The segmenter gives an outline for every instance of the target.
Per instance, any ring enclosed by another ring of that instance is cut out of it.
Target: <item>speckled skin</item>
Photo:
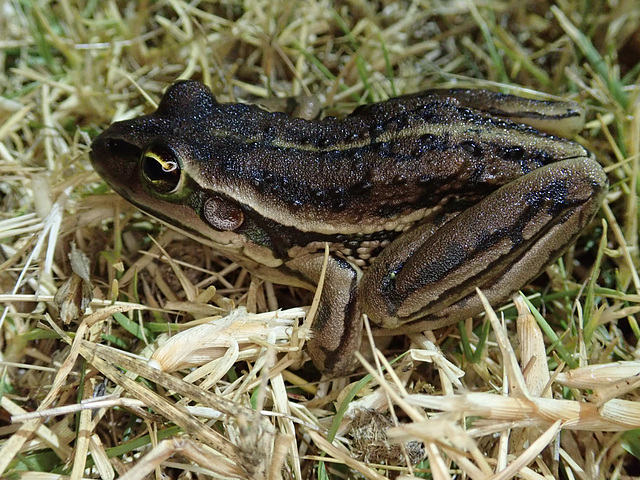
[[[253,105],[219,104],[204,85],[191,81],[176,83],[168,89],[155,113],[112,125],[93,141],[91,159],[97,171],[118,193],[150,214],[219,250],[241,264],[272,281],[315,289],[322,267],[325,242],[330,248],[327,277],[309,351],[315,364],[327,374],[341,374],[353,367],[352,353],[360,346],[361,314],[366,312],[372,321],[394,332],[437,328],[481,311],[474,287],[482,288],[493,303],[501,302],[536,276],[566,249],[594,215],[606,192],[607,178],[591,154],[580,145],[512,121],[506,117],[560,127],[582,117],[574,104],[538,102],[477,90],[431,91],[361,107],[345,118],[310,121],[265,111]]]

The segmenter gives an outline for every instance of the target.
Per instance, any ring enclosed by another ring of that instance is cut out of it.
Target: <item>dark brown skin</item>
[[[343,119],[302,120],[249,105],[217,103],[208,88],[196,82],[179,82],[168,89],[155,113],[115,124],[93,141],[91,159],[97,171],[123,197],[167,223],[217,248],[234,260],[271,281],[315,288],[322,266],[325,241],[331,247],[326,281],[309,351],[317,367],[334,375],[350,370],[360,341],[361,313],[367,313],[376,324],[399,331],[435,328],[481,312],[474,289],[481,286],[493,304],[502,301],[536,276],[567,248],[594,215],[606,192],[607,180],[600,166],[582,146],[500,117],[527,118],[557,126],[580,115],[570,104],[537,102],[486,92],[470,90],[425,92],[363,107]]]

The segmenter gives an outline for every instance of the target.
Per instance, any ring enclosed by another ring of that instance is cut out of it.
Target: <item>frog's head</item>
[[[90,158],[94,167],[113,189],[132,202],[138,204],[145,188],[149,194],[166,195],[179,189],[183,180],[184,159],[190,155],[186,138],[195,131],[195,127],[201,119],[211,114],[216,102],[210,91],[202,83],[191,81],[183,81],[174,84],[167,90],[155,112],[129,120],[114,123],[92,142]]]
[[[178,229],[211,239],[222,245],[229,243],[233,236],[229,234],[243,223],[243,212],[236,204],[224,198],[224,191],[214,185],[204,185],[200,169],[204,156],[201,150],[206,147],[206,137],[211,123],[218,113],[218,104],[209,89],[201,83],[193,81],[180,81],[169,87],[155,112],[129,120],[114,123],[94,140],[91,146],[90,159],[96,171],[116,192],[141,209]]]

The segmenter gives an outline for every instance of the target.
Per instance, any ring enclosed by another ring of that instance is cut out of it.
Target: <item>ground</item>
[[[161,478],[374,478],[636,478],[640,473],[638,354],[640,295],[638,236],[638,169],[640,158],[640,11],[636,0],[614,2],[328,1],[163,2],[17,1],[0,3],[0,307],[1,387],[0,474],[3,478],[76,478]],[[161,226],[113,193],[91,168],[88,157],[91,140],[113,121],[152,111],[168,84],[187,77],[205,82],[220,101],[262,103],[264,99],[311,96],[324,115],[344,115],[359,105],[435,87],[484,88],[542,99],[572,99],[587,109],[586,126],[575,139],[596,154],[612,185],[600,213],[568,252],[525,290],[515,304],[452,327],[394,339],[377,357],[350,377],[326,381],[300,353],[311,294],[265,282],[203,246]],[[203,325],[207,333],[192,327],[224,316],[223,325]]]

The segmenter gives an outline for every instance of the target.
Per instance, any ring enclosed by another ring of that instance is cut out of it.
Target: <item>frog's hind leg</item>
[[[493,305],[502,302],[537,276],[566,250],[594,216],[606,193],[607,181],[604,171],[594,159],[586,157],[554,163],[533,171],[502,187],[472,207],[464,211],[434,232],[430,225],[417,228],[397,239],[382,252],[364,276],[360,288],[362,308],[376,324],[402,332],[427,330],[453,323],[482,312],[482,305],[474,290],[479,287]]]
[[[515,122],[529,125],[540,131],[564,137],[573,137],[582,130],[585,122],[585,111],[578,103],[571,101],[548,101],[531,99],[518,96],[477,89],[452,89],[450,90],[430,90],[429,94],[436,94],[441,97],[449,97],[464,106],[497,117],[501,117]]]

